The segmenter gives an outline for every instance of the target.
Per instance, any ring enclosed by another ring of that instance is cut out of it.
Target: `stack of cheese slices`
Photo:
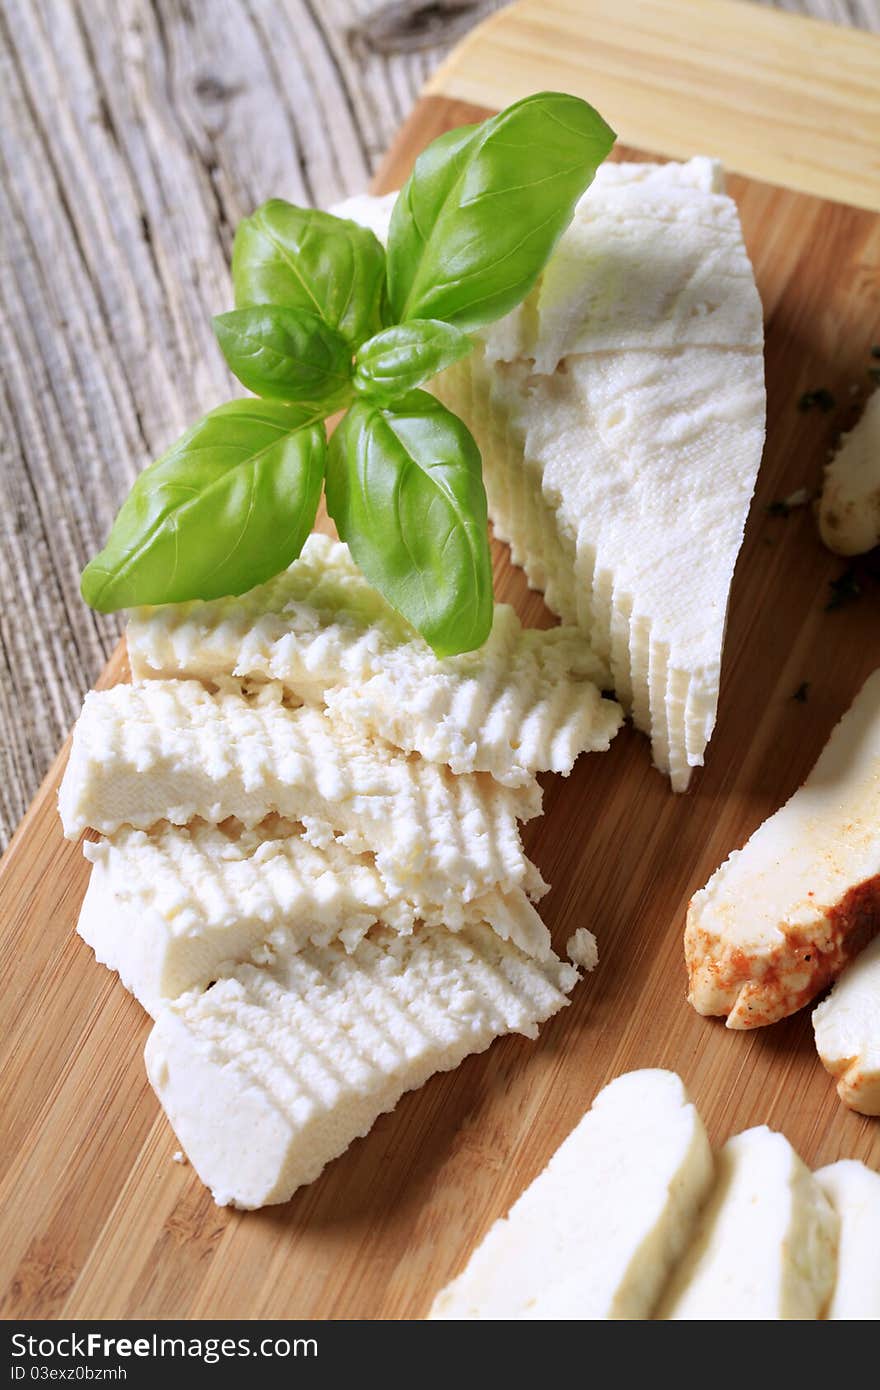
[[[812,1175],[784,1136],[761,1126],[736,1135],[714,1157],[701,1120],[675,1073],[649,1069],[622,1075],[601,1091],[590,1110],[506,1216],[492,1226],[461,1274],[436,1297],[430,1316],[436,1319],[650,1319],[685,1320],[880,1319],[880,1175],[853,1161],[838,1162]]]
[[[148,1073],[188,1154],[218,1200],[250,1207],[286,1199],[410,1088],[512,1029],[530,1034],[563,1004],[577,973],[555,957],[534,905],[546,887],[523,851],[518,825],[540,813],[539,770],[567,773],[580,751],[607,749],[624,712],[599,692],[610,687],[651,739],[656,763],[683,790],[714,726],[728,594],[764,440],[761,308],[735,210],[715,163],[700,158],[687,164],[603,166],[532,294],[514,314],[480,334],[472,356],[436,383],[437,392],[470,424],[481,449],[493,524],[566,627],[524,632],[512,610],[498,606],[490,640],[479,652],[440,662],[362,579],[343,547],[314,536],[290,571],[242,598],[136,614],[127,633],[135,684],[86,697],[59,803],[66,833],[99,832],[79,931],[156,1017],[147,1053]],[[385,233],[393,200],[365,198],[339,209]],[[596,947],[585,928],[570,943],[570,955],[590,968]]]
[[[836,728],[805,783],[784,806],[759,827],[741,851],[735,851],[691,901],[684,939],[692,1005],[703,1015],[725,1015],[728,1028],[747,1029],[772,1023],[805,1006],[835,979],[839,981],[813,1014],[820,1059],[838,1081],[838,1091],[845,1104],[865,1114],[880,1115],[880,940],[872,941],[880,929],[880,670],[869,678]]]
[[[564,622],[579,626],[609,669],[614,690],[638,728],[650,735],[655,763],[681,791],[702,758],[715,723],[728,596],[763,448],[765,421],[762,309],[734,203],[723,191],[723,173],[716,162],[700,157],[686,163],[602,165],[533,293],[511,315],[478,334],[476,350],[430,386],[468,424],[480,446],[494,534],[509,542],[514,560]],[[336,209],[386,237],[395,196],[353,199]]]
[[[66,834],[100,833],[84,850],[94,866],[78,930],[156,1019],[146,1050],[148,1073],[184,1148],[218,1202],[250,1207],[287,1200],[409,1090],[510,1031],[536,1036],[538,1025],[561,1007],[579,975],[555,956],[534,904],[547,888],[523,849],[518,824],[540,814],[539,770],[569,772],[579,752],[606,749],[624,718],[619,706],[599,693],[605,672],[575,629],[523,630],[511,609],[498,605],[491,637],[479,652],[440,661],[365,582],[342,544],[314,534],[290,570],[244,597],[137,612],[127,632],[134,683],[85,697],[58,803]]]

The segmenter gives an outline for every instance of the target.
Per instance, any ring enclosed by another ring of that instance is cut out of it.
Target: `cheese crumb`
[[[182,1150],[176,1150],[172,1156],[172,1161],[177,1164],[182,1165],[186,1165],[187,1161],[186,1157]]]
[[[571,962],[585,971],[590,972],[597,966],[599,958],[597,942],[594,934],[585,928],[581,927],[570,937],[566,945],[566,955]]]

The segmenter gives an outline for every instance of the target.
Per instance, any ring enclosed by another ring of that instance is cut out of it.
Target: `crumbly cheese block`
[[[880,1320],[880,1175],[855,1160],[843,1160],[818,1170],[815,1179],[836,1211],[840,1224],[836,1280],[831,1301],[824,1316],[829,1320]]]
[[[829,549],[841,555],[856,555],[872,549],[880,542],[880,390],[876,390],[869,399],[861,418],[854,428],[842,438],[840,446],[826,468],[819,510],[819,526],[822,540]]]
[[[729,590],[763,447],[765,410],[762,313],[734,202],[723,193],[720,166],[705,158],[679,165],[604,164],[532,294],[512,315],[483,331],[480,347],[431,386],[470,426],[480,447],[493,527],[563,622],[580,624],[601,660],[609,663],[617,696],[652,741],[654,760],[680,791],[700,764],[715,721]],[[378,225],[391,213],[389,199],[374,207],[352,199],[344,214]]]
[[[415,883],[425,898],[440,902],[452,886],[465,901],[497,888],[504,892],[528,885],[532,872],[522,847],[517,823],[540,813],[541,792],[536,780],[516,790],[502,787],[484,773],[457,777],[444,768],[339,728],[313,707],[286,708],[277,684],[266,685],[254,699],[232,692],[211,693],[194,681],[154,681],[87,694],[73,737],[71,753],[58,798],[65,833],[72,838],[88,827],[111,836],[123,825],[146,830],[161,820],[184,826],[196,817],[215,824],[233,816],[248,828],[274,813],[302,822],[310,839],[321,848],[338,832],[346,848],[374,854],[388,892],[406,891]]]
[[[575,628],[524,629],[512,607],[497,604],[490,639],[477,651],[441,660],[365,581],[345,545],[314,533],[288,571],[241,597],[136,610],[126,632],[134,679],[190,677],[206,681],[223,675],[276,680],[302,700],[325,706],[333,719],[460,772],[486,771],[506,785],[523,785],[539,770],[568,774],[580,752],[606,750],[624,718],[619,706],[599,693],[609,674]]]
[[[339,942],[296,950],[281,947],[271,965],[242,965],[203,993],[190,993],[160,1010],[146,1048],[147,1073],[185,1152],[219,1204],[251,1208],[286,1201],[298,1187],[315,1179],[326,1164],[369,1130],[378,1115],[393,1108],[403,1093],[421,1085],[435,1072],[454,1068],[469,1054],[483,1050],[498,1036],[515,1031],[534,1038],[540,1023],[562,1008],[578,973],[552,956],[536,962],[485,926],[467,926],[457,933],[430,926],[404,937],[387,928],[373,929],[350,954]]]
[[[719,1154],[716,1184],[699,1222],[693,1242],[674,1273],[656,1316],[670,1320],[776,1320],[817,1319],[821,1316],[834,1288],[839,1220],[821,1188],[784,1136],[760,1125],[730,1139]]]
[[[813,1023],[817,1048],[822,1063],[836,1080],[839,1097],[850,1108],[865,1115],[880,1116],[880,938],[877,938],[847,966],[828,997],[813,1012]]]
[[[649,1316],[673,1265],[687,1243],[712,1178],[713,1160],[703,1125],[679,1078],[671,1072],[647,1069],[620,1076],[598,1094],[590,1110],[556,1152],[547,1167],[514,1204],[507,1216],[493,1225],[463,1271],[436,1299],[430,1315],[433,1319],[641,1319]]]
[[[111,838],[82,846],[93,866],[77,929],[101,963],[118,972],[122,982],[153,1015],[161,1003],[223,975],[238,962],[262,959],[282,938],[298,948],[338,940],[351,952],[378,921],[406,935],[422,922],[455,930],[483,921],[532,956],[550,953],[550,936],[524,890],[492,891],[464,903],[453,884],[440,902],[424,898],[418,888],[389,894],[371,854],[357,854],[335,841],[317,849],[292,824],[272,819],[250,830],[230,821],[219,827],[197,821],[183,829],[162,824],[149,832],[123,827]],[[547,888],[535,868],[527,887],[536,898]]]
[[[805,783],[782,808],[759,827],[741,851],[735,851],[690,902],[685,935],[690,1002],[701,1015],[726,1015],[729,1028],[748,1028],[772,1023],[799,1009],[828,984],[880,929],[880,670],[870,677],[837,727]]]

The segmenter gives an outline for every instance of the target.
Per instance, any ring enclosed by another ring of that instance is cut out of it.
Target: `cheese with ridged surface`
[[[331,718],[462,773],[484,770],[506,785],[524,785],[537,770],[567,774],[580,752],[606,750],[624,718],[619,706],[599,693],[609,674],[575,628],[524,629],[509,605],[496,605],[492,632],[480,650],[441,660],[365,581],[344,545],[314,533],[290,569],[242,597],[137,610],[129,622],[126,642],[135,679],[189,677],[207,681],[223,675],[276,680],[303,701],[326,706]]]
[[[704,1127],[678,1076],[662,1070],[643,1070],[621,1075],[600,1092],[586,1115],[503,1219],[496,1222],[471,1256],[464,1271],[436,1297],[430,1317],[448,1320],[574,1320],[643,1319],[649,1317],[672,1267],[690,1237],[701,1204],[712,1182],[713,1160]]]
[[[440,901],[453,883],[464,901],[498,887],[503,892],[528,884],[533,871],[524,853],[517,822],[540,814],[542,792],[536,780],[516,789],[501,787],[487,774],[454,775],[447,769],[338,728],[314,707],[287,708],[275,682],[251,698],[236,692],[211,693],[194,681],[156,681],[88,693],[74,731],[70,756],[59,793],[59,808],[66,835],[74,837],[87,827],[109,835],[124,825],[147,830],[162,819],[181,826],[197,817],[216,824],[231,816],[252,827],[273,813],[302,822],[310,839],[320,847],[336,835],[354,852],[372,852],[389,893],[417,884],[424,897]]]
[[[112,838],[83,845],[93,867],[77,930],[101,962],[119,973],[121,981],[152,1014],[161,1002],[208,983],[237,962],[262,959],[282,939],[295,946],[324,945],[337,938],[351,952],[378,921],[406,935],[423,923],[457,929],[482,921],[532,955],[546,955],[550,949],[549,934],[524,890],[491,891],[465,903],[453,884],[442,901],[425,900],[417,890],[389,894],[370,854],[356,854],[334,840],[317,849],[292,825],[276,818],[250,830],[229,821],[219,828],[199,821],[182,828],[161,825],[149,832],[122,827]],[[532,897],[540,897],[546,888],[536,868],[528,885]]]
[[[880,1117],[880,938],[877,938],[846,967],[829,996],[818,1005],[813,1014],[813,1024],[817,1049],[822,1063],[835,1079],[839,1096],[848,1107],[862,1114]]]
[[[760,1126],[735,1136],[720,1150],[716,1184],[700,1219],[694,1239],[673,1276],[656,1315],[665,1320],[813,1320],[821,1317],[834,1288],[839,1219],[818,1183],[783,1135]]]
[[[691,900],[685,933],[690,1002],[701,1015],[726,1015],[729,1028],[750,1028],[775,1022],[802,1007],[831,982],[880,929],[880,671],[870,677],[834,731],[804,785],[734,853]]]
[[[700,765],[715,723],[728,596],[763,447],[765,408],[762,313],[734,202],[723,193],[721,169],[700,157],[681,165],[603,164],[530,297],[512,315],[480,332],[477,350],[431,384],[431,389],[469,424],[483,455],[483,471],[495,533],[510,544],[513,557],[564,623],[580,624],[600,659],[609,665],[618,699],[651,739],[654,759],[678,791],[686,788],[693,767]],[[342,213],[384,230],[393,200],[343,204]]]
[[[553,956],[536,962],[485,926],[470,926],[455,934],[434,926],[403,937],[386,928],[373,929],[350,954],[339,942],[295,951],[279,946],[274,961],[263,966],[242,965],[204,992],[188,994],[161,1008],[145,1049],[148,1076],[189,1159],[219,1204],[251,1208],[286,1201],[298,1187],[315,1179],[327,1163],[368,1131],[379,1115],[392,1109],[403,1093],[422,1085],[433,1073],[454,1068],[469,1054],[484,1050],[496,1037],[513,1032],[535,1037],[540,1023],[560,1010],[578,974]]]

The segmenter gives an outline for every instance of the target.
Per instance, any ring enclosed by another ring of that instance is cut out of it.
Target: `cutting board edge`
[[[871,68],[880,92],[880,35],[737,0],[624,0],[615,5],[615,28],[650,43],[656,22],[689,5],[687,38],[657,72],[640,46],[631,50],[625,73],[601,69],[603,49],[585,45],[575,57],[566,49],[565,82],[533,37],[552,21],[538,16],[555,10],[565,14],[573,0],[519,0],[482,20],[451,52],[424,86],[420,99],[439,97],[497,110],[550,83],[590,100],[611,120],[621,143],[677,160],[706,152],[721,160],[727,170],[773,186],[880,213],[880,162],[876,158],[867,178],[863,167],[850,169],[853,132],[865,129],[864,85],[854,80],[849,88],[841,81],[831,101],[827,87],[804,94],[792,90],[791,72],[833,49],[834,64]],[[750,60],[768,67],[767,49],[780,45],[780,69],[751,84],[764,110],[749,125],[734,119],[721,135],[696,140],[677,81],[696,84],[690,99],[713,112],[723,128],[732,108],[724,93],[739,64]],[[616,97],[644,87],[657,104],[648,112],[642,104],[617,106]],[[767,137],[766,123],[772,112],[778,130],[787,132],[781,147]],[[718,49],[699,46],[716,38],[720,26],[736,41]],[[700,55],[700,70],[680,71],[675,60],[685,64],[696,47]],[[576,0],[580,10],[601,6],[603,0]],[[821,129],[821,150],[816,147],[817,128]]]

